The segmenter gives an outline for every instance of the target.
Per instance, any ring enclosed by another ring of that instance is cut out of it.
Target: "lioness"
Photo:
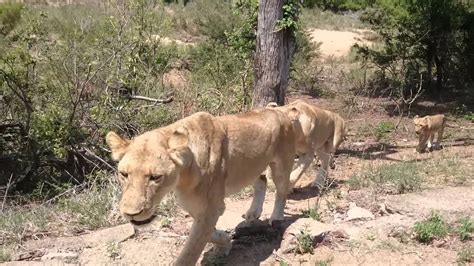
[[[433,143],[435,132],[438,136],[436,146],[439,147],[443,136],[443,131],[446,124],[446,120],[444,114],[437,114],[439,115],[427,116],[421,118],[417,115],[414,117],[415,131],[419,138],[419,142],[416,151],[420,152],[420,153],[424,151],[427,146],[430,151],[433,147]]]
[[[284,209],[290,184],[289,178],[295,154],[294,140],[295,138],[291,122],[286,115],[275,110],[261,109],[242,114],[217,117],[203,112],[196,113],[167,126],[146,132],[130,140],[121,137],[112,131],[107,134],[106,140],[112,152],[113,159],[118,161],[118,176],[123,192],[120,205],[120,210],[123,216],[135,225],[146,224],[154,218],[154,209],[168,192],[175,190],[178,202],[194,219],[190,234],[183,249],[177,259],[176,265],[194,265],[208,241],[214,243],[227,254],[231,247],[229,238],[224,231],[216,230],[215,226],[219,216],[223,214],[225,208],[224,197],[237,192],[252,183],[254,187],[254,197],[250,207],[244,216],[248,220],[257,219],[261,216],[266,188],[266,179],[260,175],[269,165],[277,191],[273,211],[270,218],[270,222],[283,219]]]
[[[345,123],[342,117],[336,113],[319,108],[303,100],[297,100],[287,105],[278,107],[277,108],[275,103],[269,103],[266,107],[275,108],[287,114],[294,123],[296,138],[296,152],[299,156],[296,167],[292,172],[290,178],[293,187],[312,162],[315,152],[321,161],[321,166],[318,174],[313,182],[314,186],[322,187],[327,177],[328,166],[330,165],[333,170],[335,168],[333,155],[343,140],[345,135]]]

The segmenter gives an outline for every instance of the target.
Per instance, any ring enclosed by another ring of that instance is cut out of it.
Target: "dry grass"
[[[117,210],[119,195],[119,188],[114,184],[109,183],[106,185],[93,185],[89,188],[80,192],[74,191],[53,203],[33,204],[26,206],[10,206],[6,208],[0,217],[0,243],[4,246],[9,246],[14,248],[23,242],[32,239],[40,239],[49,236],[53,236],[77,234],[86,230],[92,230],[119,224],[123,221]]]

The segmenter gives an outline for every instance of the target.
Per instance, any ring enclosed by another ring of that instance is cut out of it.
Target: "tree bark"
[[[259,6],[257,31],[256,50],[254,61],[255,84],[252,104],[254,108],[264,106],[270,102],[275,102],[279,105],[285,105],[285,100],[286,92],[288,85],[290,66],[291,61],[294,51],[294,36],[291,29],[284,29],[276,32],[278,22],[283,16],[282,8],[286,0],[260,0]]]

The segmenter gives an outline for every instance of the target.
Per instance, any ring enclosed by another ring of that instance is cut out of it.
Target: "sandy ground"
[[[366,45],[370,46],[372,42],[366,39],[364,34],[371,33],[367,30],[363,30],[355,29],[351,31],[337,31],[318,29],[310,29],[309,32],[312,42],[321,42],[320,50],[322,54],[323,58],[334,57],[340,57],[348,55],[350,50],[351,46],[357,43],[361,45]]]

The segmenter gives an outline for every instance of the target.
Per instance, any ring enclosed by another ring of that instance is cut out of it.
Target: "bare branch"
[[[160,99],[143,96],[136,95],[132,95],[128,97],[129,99],[140,100],[151,102],[152,102],[155,104],[165,104],[170,103],[173,101],[173,97],[171,95],[169,98],[165,99]]]
[[[114,167],[107,162],[103,159],[87,148],[85,147],[83,147],[84,151],[86,151],[86,153],[103,163],[105,165],[112,170],[115,171],[115,167]]]
[[[1,207],[0,213],[1,212],[3,213],[7,198],[8,192],[9,189],[12,183],[13,174],[11,174],[8,182],[6,186],[6,188],[3,200]]]

